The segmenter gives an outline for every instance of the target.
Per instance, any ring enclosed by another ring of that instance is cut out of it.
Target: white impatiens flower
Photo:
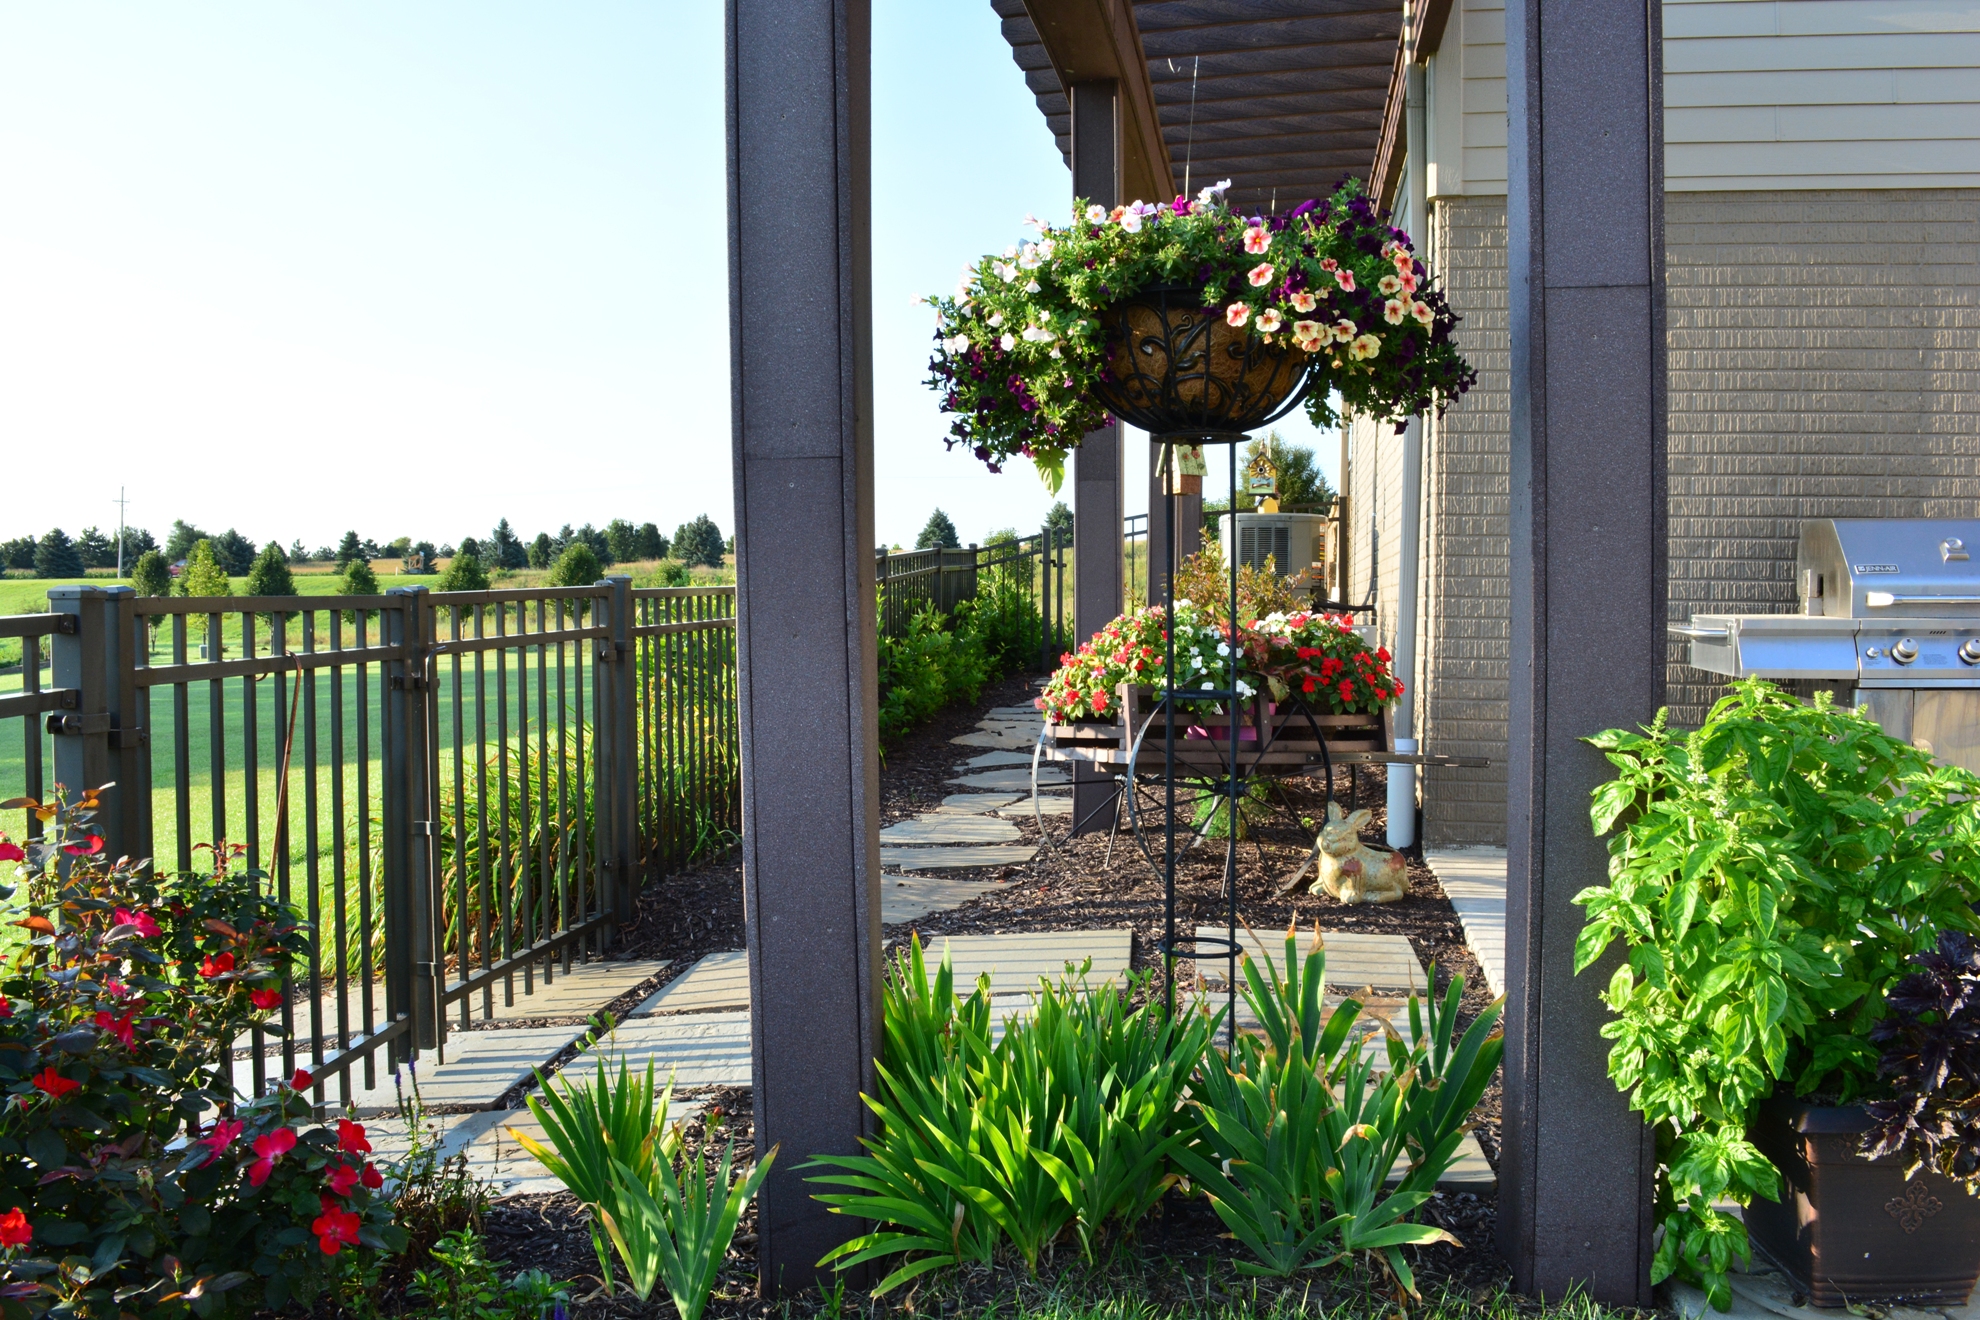
[[[1214,690],[1215,684],[1213,680],[1207,678],[1200,684],[1201,690]]]
[[[946,346],[951,353],[958,353],[967,351],[970,346],[971,342],[966,336],[960,334],[946,341]]]
[[[1007,247],[1003,255],[1007,260],[1017,258],[1019,254],[1019,249],[1015,244]]]
[[[1013,282],[1017,279],[1019,272],[1016,265],[1007,263],[999,263],[996,268],[998,275],[1007,283]]]
[[[1007,333],[1001,337],[999,342],[1002,349],[1007,352],[1015,348],[1017,341],[1011,334]]]
[[[1047,238],[1038,243],[1038,251],[1041,259],[1050,259],[1054,254],[1056,245],[1054,240]]]

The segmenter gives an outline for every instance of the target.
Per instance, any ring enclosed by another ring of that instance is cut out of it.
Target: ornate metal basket
[[[1108,367],[1095,391],[1102,403],[1117,416],[1157,437],[1192,436],[1232,441],[1285,415],[1304,398],[1311,373],[1311,357],[1294,346],[1289,332],[1268,343],[1249,329],[1230,326],[1218,308],[1202,306],[1200,287],[1159,285],[1115,306],[1100,317],[1109,337]]]

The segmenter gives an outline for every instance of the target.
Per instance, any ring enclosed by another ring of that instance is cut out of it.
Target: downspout
[[[1395,708],[1391,722],[1396,752],[1415,753],[1419,746],[1414,725],[1419,597],[1419,547],[1422,524],[1422,449],[1424,418],[1418,416],[1408,419],[1402,439],[1401,505],[1397,547],[1399,565],[1393,670],[1405,682],[1405,694]],[[1410,227],[1418,240],[1417,253],[1427,256],[1429,236],[1424,66],[1417,61],[1413,45],[1405,50],[1404,165],[1403,186],[1407,191]],[[1390,764],[1387,783],[1387,843],[1393,848],[1405,848],[1417,843],[1417,769],[1413,764]],[[1414,6],[1406,0],[1404,15],[1405,41],[1409,40]]]

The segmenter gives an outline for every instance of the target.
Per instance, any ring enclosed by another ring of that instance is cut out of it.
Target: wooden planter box
[[[1819,1107],[1779,1098],[1764,1105],[1748,1136],[1784,1174],[1781,1202],[1753,1201],[1744,1214],[1752,1246],[1784,1271],[1817,1307],[1840,1307],[1863,1300],[1901,1296],[1922,1303],[1963,1305],[1980,1273],[1980,1201],[1951,1180],[1925,1171],[1906,1182],[1898,1159],[1866,1160],[1856,1150],[1869,1119],[1862,1107]]]
[[[1241,770],[1284,775],[1323,763],[1322,742],[1329,757],[1351,752],[1382,752],[1388,748],[1386,714],[1306,714],[1293,702],[1273,708],[1256,698],[1241,712],[1238,755]],[[1124,766],[1138,736],[1142,742],[1137,772],[1160,771],[1165,761],[1168,713],[1148,713],[1155,691],[1122,685],[1117,709],[1122,717],[1116,721],[1047,725],[1046,755],[1049,759],[1090,761]],[[1230,763],[1229,716],[1182,714],[1173,717],[1177,766],[1214,773]]]

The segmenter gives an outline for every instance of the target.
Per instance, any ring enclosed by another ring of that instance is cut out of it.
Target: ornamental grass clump
[[[1325,201],[1309,201],[1281,215],[1241,215],[1226,203],[1227,180],[1186,199],[1112,207],[1077,201],[1068,225],[1029,221],[1038,236],[967,267],[953,297],[930,299],[938,318],[929,382],[953,418],[947,444],[965,446],[994,471],[1015,455],[1029,456],[1053,490],[1062,482],[1065,457],[1108,416],[1095,391],[1109,369],[1108,312],[1148,289],[1180,286],[1224,325],[1294,350],[1300,369],[1314,378],[1306,409],[1318,426],[1334,425],[1333,394],[1356,412],[1391,420],[1445,407],[1477,378],[1452,339],[1458,321],[1404,232],[1389,225],[1356,181],[1347,182]]]
[[[1863,714],[1833,706],[1825,693],[1806,705],[1760,679],[1737,682],[1695,733],[1672,732],[1662,711],[1641,733],[1613,729],[1591,737],[1618,773],[1594,792],[1591,819],[1596,833],[1609,835],[1609,883],[1584,889],[1575,899],[1587,912],[1574,954],[1577,972],[1595,965],[1618,942],[1626,952],[1607,981],[1609,1076],[1654,1129],[1658,1155],[1657,1215],[1663,1231],[1652,1265],[1653,1282],[1674,1276],[1700,1285],[1721,1310],[1730,1305],[1728,1267],[1751,1259],[1745,1226],[1716,1204],[1778,1198],[1779,1172],[1746,1137],[1757,1107],[1777,1090],[1838,1105],[1886,1096],[1879,1045],[1897,1048],[1904,1028],[1882,1026],[1890,1010],[1929,999],[1910,960],[1938,948],[1946,932],[1973,932],[1980,893],[1980,779],[1886,733]],[[1901,1125],[1884,1138],[1906,1144]]]

